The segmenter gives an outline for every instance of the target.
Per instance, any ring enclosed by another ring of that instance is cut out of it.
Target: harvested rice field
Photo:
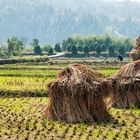
[[[140,110],[136,109],[115,109],[113,108],[108,111],[114,116],[114,120],[111,121],[106,123],[85,123],[69,124],[51,121],[47,121],[45,114],[46,106],[48,102],[48,98],[41,98],[37,97],[39,98],[1,98],[0,101],[0,140],[56,140],[94,140],[92,139],[99,140],[135,140],[139,140],[140,138]]]
[[[83,60],[55,60],[53,59],[48,62],[38,62],[32,62],[20,64],[12,64],[0,65],[0,140],[78,140],[76,139],[83,140],[140,140],[140,109],[133,106],[129,109],[109,108],[108,112],[112,115],[113,119],[105,123],[101,122],[83,123],[65,123],[57,121],[47,120],[46,113],[46,109],[49,103],[48,93],[47,88],[47,84],[55,79],[56,75],[64,68],[70,63],[74,63],[77,62],[81,64]],[[101,63],[96,64],[89,60],[87,62],[83,62],[85,64],[96,71],[101,73],[105,77],[111,76],[116,73],[123,64],[113,65],[104,65]]]
[[[45,63],[32,63],[18,64],[14,64],[0,65],[0,97],[5,95],[6,97],[9,96],[16,96],[20,97],[21,95],[24,96],[31,96],[29,97],[36,96],[46,96],[46,87],[47,83],[55,79],[55,77],[59,72],[62,69],[66,67],[69,63],[67,61],[65,65],[64,64],[60,64],[59,60],[58,63],[59,64],[51,65],[50,64],[43,62]],[[96,66],[92,64],[93,65],[86,64],[88,65],[95,70],[100,72],[106,77],[113,75],[119,68],[119,66],[116,67],[112,66],[101,66],[103,65],[96,67]],[[74,60],[73,64],[75,62]]]

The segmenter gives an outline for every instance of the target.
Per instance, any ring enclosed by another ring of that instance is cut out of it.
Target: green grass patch
[[[35,62],[45,62],[49,60],[50,59],[46,56],[25,56],[27,57],[23,56],[25,57],[15,57],[7,59],[0,59],[0,65],[5,64],[11,64],[20,63]]]
[[[10,97],[8,96],[16,97],[20,97],[24,96],[23,97],[27,96],[31,97],[42,96],[46,96],[47,84],[49,82],[53,80],[55,78],[49,78],[43,77],[45,78],[31,77],[0,77],[0,97]]]

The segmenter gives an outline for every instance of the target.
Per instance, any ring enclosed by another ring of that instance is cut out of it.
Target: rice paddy
[[[0,139],[3,140],[47,140],[78,140],[76,139],[83,140],[94,140],[92,139],[99,140],[139,140],[140,138],[140,110],[136,109],[132,109],[128,110],[124,109],[113,109],[113,108],[108,111],[116,118],[112,121],[107,123],[85,123],[69,124],[51,121],[47,121],[46,117],[45,116],[45,111],[48,100],[48,98],[43,98],[37,97],[39,98],[1,98],[0,101]]]
[[[18,97],[22,91],[22,96],[30,96],[30,93],[32,93],[35,95],[40,96],[41,94],[45,94],[46,92],[46,87],[47,83],[54,79],[58,72],[65,67],[66,67],[66,64],[62,64],[60,63],[53,65],[47,64],[49,63],[44,62],[45,64],[41,63],[43,64],[38,63],[38,65],[33,63],[18,64],[14,64],[0,65],[0,94],[1,92],[0,96],[4,94],[11,96],[14,95],[15,98],[16,94],[15,96],[16,93]],[[95,69],[103,74],[105,77],[110,76],[115,73],[118,69],[118,67],[105,67],[99,68],[101,67],[95,67],[94,65],[90,65],[90,67]],[[68,62],[67,65],[69,64]]]
[[[47,96],[47,83],[55,79],[56,74],[67,65],[69,64],[69,60],[63,60],[62,64],[60,59],[60,61],[51,60],[51,62],[37,62],[21,64],[9,64],[0,66],[0,140],[47,140],[78,140],[113,140],[140,140],[140,110],[133,107],[129,109],[119,109],[113,108],[109,109],[110,114],[115,118],[111,121],[106,123],[77,123],[73,124],[69,123],[68,124],[59,122],[49,121],[47,120],[45,112],[49,100]],[[120,65],[115,66],[97,65],[88,62],[87,65],[96,70],[100,72],[106,77],[110,76],[116,73],[120,67]],[[77,60],[71,60],[70,63],[73,63]],[[83,61],[78,60],[79,64]]]

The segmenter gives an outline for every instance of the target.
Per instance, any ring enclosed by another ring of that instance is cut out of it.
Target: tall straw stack
[[[129,108],[134,106],[136,107],[140,107],[140,60],[138,60],[127,64],[120,69],[117,74],[113,77],[115,80],[116,81],[114,85],[113,96],[113,106],[121,108]]]
[[[140,60],[140,35],[136,40],[136,42],[132,50],[130,51],[129,55],[132,57],[133,61]]]
[[[48,106],[47,109],[47,115],[48,119],[59,121],[75,123],[76,122],[83,122],[106,121],[110,119],[111,117],[107,110],[107,106],[105,103],[105,97],[108,97],[111,91],[111,85],[107,81],[102,79],[102,75],[99,73],[83,65],[73,64],[75,65],[70,65],[59,73],[56,80],[48,84],[48,89],[50,101]]]

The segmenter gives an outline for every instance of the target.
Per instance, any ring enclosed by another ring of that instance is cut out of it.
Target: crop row
[[[46,56],[33,56],[29,57],[21,57],[6,59],[0,59],[0,65],[7,64],[23,63],[32,62],[45,62],[49,60],[50,59]]]
[[[14,70],[6,69],[8,70],[1,69],[0,72],[0,96],[3,97],[7,97],[11,96],[15,97],[30,96],[28,97],[42,96],[46,96],[46,91],[47,83],[55,79],[55,77],[58,72],[58,70],[44,70],[36,69],[28,70],[30,69],[24,70]],[[106,77],[113,75],[118,70],[115,68],[111,69],[110,67],[108,71],[108,68],[103,68],[100,70],[96,70],[100,72]]]
[[[34,65],[25,63],[26,64],[14,64],[0,65],[0,70],[60,70],[68,66],[69,65],[42,65],[44,64],[40,65]],[[97,70],[107,69],[107,70],[111,69],[116,70],[120,68],[120,66],[101,66],[103,65],[99,66],[89,65],[89,67],[90,67]]]
[[[8,96],[17,97],[31,97],[42,96],[46,96],[47,83],[54,79],[55,78],[51,78],[43,77],[45,78],[31,77],[2,77],[4,76],[0,77],[0,96],[3,97],[10,97]]]
[[[24,76],[31,77],[54,77],[58,72],[58,70],[36,70],[38,69],[32,70],[21,70],[23,69],[19,70],[8,70],[10,69],[6,70],[2,69],[0,71],[0,76],[14,76],[21,77],[19,76],[24,77]]]
[[[12,76],[17,77],[26,77],[24,76],[29,77],[45,77],[52,78],[56,76],[59,71],[57,70],[0,70],[0,77],[3,76],[8,77],[6,76],[11,77],[9,76],[14,77]],[[106,77],[108,77],[112,75],[118,71],[115,69],[108,69],[110,70],[106,69],[101,69],[103,70],[95,70],[100,72]]]
[[[54,66],[56,67],[50,66],[34,66],[18,65],[2,65],[4,66],[0,66],[0,76],[23,76],[21,75],[26,76],[38,76],[39,78],[39,74],[42,78],[42,76],[46,76],[49,75],[48,77],[52,75],[53,76],[57,74],[59,70],[63,69],[65,67],[58,67]],[[100,72],[104,74],[102,75],[109,76],[110,76],[117,71],[119,67],[115,67],[111,66],[112,67],[103,66],[105,67],[101,66],[97,67],[93,66],[89,66],[95,70],[99,71]]]
[[[107,123],[92,123],[88,124],[84,123],[72,124],[67,124],[58,122],[48,121],[46,118],[45,110],[48,102],[48,98],[1,98],[0,101],[0,139],[4,140],[17,139],[23,140],[28,139],[33,139],[50,140],[54,139],[61,140],[78,140],[76,139],[83,140],[94,140],[92,139],[99,140],[104,139],[113,140],[111,139],[118,140],[125,139],[130,140],[134,139],[136,140],[140,139],[140,120],[139,118],[140,110],[133,110],[115,109],[111,108],[110,112],[115,118],[111,121]]]

